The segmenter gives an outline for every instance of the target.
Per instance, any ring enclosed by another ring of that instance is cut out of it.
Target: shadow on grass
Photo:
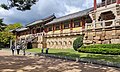
[[[58,52],[56,53],[48,53],[53,55],[62,56],[73,57],[77,57],[77,58],[81,56],[78,54],[76,54],[68,52]]]
[[[120,62],[120,56],[118,55],[107,55],[101,54],[97,55],[93,54],[89,54],[85,57],[82,58],[88,58],[93,59],[106,61],[111,62]]]
[[[63,56],[75,58],[83,58],[90,59],[101,60],[111,62],[119,62],[120,64],[120,56],[118,55],[112,55],[98,54],[94,54],[86,53],[85,57],[84,55],[83,57],[82,54],[78,54],[67,52],[60,52],[56,53],[48,53],[50,54],[59,56]]]

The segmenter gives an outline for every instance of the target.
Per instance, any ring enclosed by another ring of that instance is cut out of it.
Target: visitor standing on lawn
[[[19,55],[20,49],[21,47],[18,43],[16,50],[17,50],[17,54]]]
[[[27,43],[24,43],[22,47],[23,53],[24,56],[26,54],[25,50],[26,52],[27,47]]]
[[[12,51],[12,55],[14,55],[15,48],[14,43],[10,48]]]

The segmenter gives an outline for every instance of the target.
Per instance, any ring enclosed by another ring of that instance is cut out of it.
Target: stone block
[[[92,32],[88,32],[88,35],[93,35],[93,33]]]
[[[101,41],[96,41],[96,44],[101,44],[103,42]]]
[[[96,32],[96,36],[101,36],[102,35],[102,31],[100,32]]]
[[[101,39],[102,41],[105,40],[105,36],[101,36]]]
[[[116,33],[116,35],[120,36],[120,30],[117,30]]]
[[[112,38],[111,34],[110,36],[105,36],[105,38],[106,40],[111,39],[112,39]]]
[[[110,40],[105,40],[101,42],[103,43],[101,44],[110,44]]]
[[[116,30],[112,30],[112,35],[116,35]]]
[[[95,38],[94,36],[94,40],[100,40],[102,38],[100,36],[96,36]]]
[[[97,35],[96,34],[96,32],[93,32],[93,36]]]
[[[83,39],[86,40],[87,38],[86,39],[85,35]]]
[[[89,40],[93,40],[93,36],[88,36],[87,40],[88,39]]]
[[[102,33],[101,36],[105,36],[105,33]]]
[[[106,36],[108,36],[112,35],[112,31],[106,31]]]
[[[120,39],[111,39],[111,43],[114,44],[120,44]]]
[[[117,36],[112,36],[112,39],[119,39],[119,36],[115,35]]]
[[[83,40],[83,43],[88,44],[92,44],[94,42],[91,40]]]

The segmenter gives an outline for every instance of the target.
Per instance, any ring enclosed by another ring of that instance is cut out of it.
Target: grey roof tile
[[[58,18],[57,18],[50,22],[45,25],[53,24],[58,22],[62,22],[63,21],[72,19],[86,15],[90,14],[88,13],[94,8],[91,8],[81,11],[71,14]]]

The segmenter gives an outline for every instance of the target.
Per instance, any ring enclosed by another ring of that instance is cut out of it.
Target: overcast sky
[[[12,24],[18,22],[23,23],[21,24],[25,25],[33,21],[41,19],[53,14],[53,13],[57,16],[55,17],[60,17],[66,15],[76,12],[92,7],[93,7],[93,1],[95,0],[40,0],[34,5],[33,5],[31,10],[27,11],[19,11],[14,8],[9,10],[5,10],[1,8],[0,9],[0,18],[4,18],[4,23],[8,24]],[[0,0],[0,4],[2,3],[6,3],[7,0]],[[99,3],[101,0],[96,1]]]

